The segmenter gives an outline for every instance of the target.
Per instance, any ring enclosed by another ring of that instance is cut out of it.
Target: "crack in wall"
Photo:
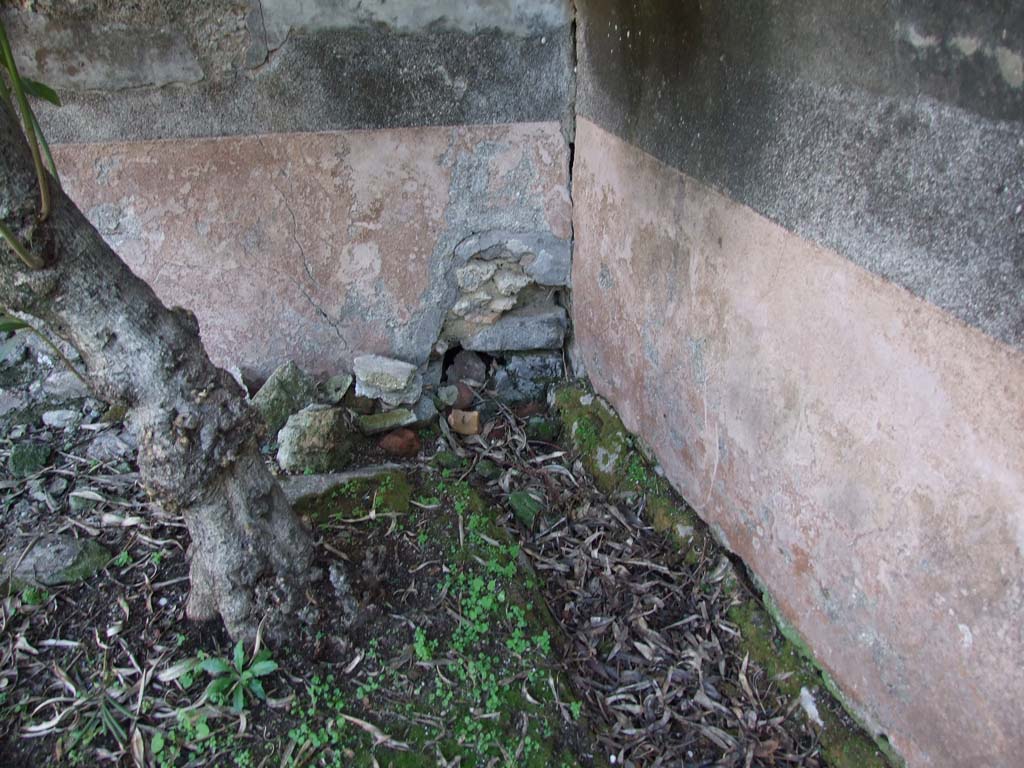
[[[341,320],[335,320],[305,288],[294,276],[288,275],[292,283],[302,294],[318,315],[332,328],[344,347],[346,351],[350,351],[350,346],[341,328]],[[305,249],[297,236],[297,219],[293,208],[287,198],[275,184],[274,189],[278,192],[293,224],[289,230],[289,237],[298,249],[302,262],[303,270],[311,284],[316,285],[316,281],[311,270]]]

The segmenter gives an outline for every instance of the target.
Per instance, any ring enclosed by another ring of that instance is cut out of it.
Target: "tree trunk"
[[[257,418],[231,375],[213,365],[201,344],[196,317],[182,308],[166,309],[148,285],[135,276],[52,180],[53,210],[45,222],[37,223],[39,192],[32,158],[18,122],[8,105],[0,103],[0,218],[46,264],[42,270],[29,270],[6,244],[0,246],[0,304],[37,317],[79,350],[96,393],[131,407],[130,424],[139,438],[139,464],[143,482],[152,498],[166,509],[183,514],[191,536],[191,592],[187,608],[188,617],[202,621],[220,615],[233,638],[251,640],[263,619],[269,640],[282,639],[294,620],[313,610],[306,596],[313,550],[311,534],[293,513],[277,483],[263,464],[255,438]]]

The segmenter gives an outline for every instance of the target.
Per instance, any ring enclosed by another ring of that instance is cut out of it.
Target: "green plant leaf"
[[[266,700],[266,694],[262,684],[259,680],[255,679],[249,682],[248,686],[250,691],[261,700]]]
[[[122,746],[127,740],[127,735],[122,726],[113,715],[105,704],[100,704],[100,717],[105,729]]]
[[[17,318],[5,313],[0,313],[0,332],[10,332],[24,329],[29,327],[29,325]]]
[[[235,646],[233,656],[233,662],[236,670],[241,673],[244,667],[245,657],[245,651],[243,643],[240,639]]]
[[[266,661],[260,661],[251,665],[248,671],[256,678],[265,676],[277,670],[279,667],[278,662],[268,660]]]
[[[150,748],[153,755],[156,756],[160,754],[164,748],[165,740],[163,734],[159,732],[153,734],[150,744]]]
[[[207,687],[205,691],[205,695],[212,700],[218,700],[222,698],[232,686],[234,682],[230,677],[221,677],[212,681]]]
[[[200,663],[200,667],[209,674],[216,677],[227,673],[231,671],[231,667],[223,659],[217,658],[212,658],[204,660]]]
[[[21,77],[22,87],[25,93],[32,96],[49,102],[59,107],[62,106],[59,96],[53,88],[43,83],[25,77]]]
[[[232,707],[237,712],[241,712],[244,707],[244,690],[242,686],[237,686],[234,691]]]

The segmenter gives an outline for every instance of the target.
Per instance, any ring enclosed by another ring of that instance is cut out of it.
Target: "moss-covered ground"
[[[571,766],[590,761],[591,743],[579,705],[569,693],[551,644],[556,628],[546,611],[529,564],[520,558],[520,546],[497,520],[504,513],[489,504],[456,469],[421,469],[354,480],[296,506],[316,522],[328,550],[356,565],[353,587],[358,606],[344,639],[321,637],[323,658],[304,669],[287,708],[276,715],[277,740],[246,748],[254,766],[270,755],[286,755],[284,765],[363,766],[503,765]],[[164,738],[168,755],[176,757],[190,746],[188,727]],[[195,744],[208,751],[225,749],[230,735]]]
[[[503,512],[488,504],[456,469],[442,468],[410,473],[388,473],[369,480],[356,480],[298,506],[321,525],[332,548],[356,558],[362,553],[377,553],[369,570],[380,600],[388,600],[379,615],[352,631],[352,643],[369,647],[360,673],[343,683],[337,675],[313,679],[305,700],[294,705],[304,721],[295,732],[298,742],[319,745],[334,738],[344,765],[436,765],[443,760],[468,765],[570,766],[579,764],[578,752],[589,752],[589,737],[553,656],[552,636],[556,631],[527,562],[520,558],[520,546],[497,520]],[[380,724],[392,740],[409,746],[397,751],[384,742],[371,749],[365,733],[348,726],[345,737],[330,728],[334,715],[352,712]]]

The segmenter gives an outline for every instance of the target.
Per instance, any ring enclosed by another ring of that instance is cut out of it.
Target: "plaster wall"
[[[1007,344],[1024,347],[1024,76],[1018,76],[1018,61],[1024,66],[1024,4],[1007,0],[964,3],[944,1],[731,0],[709,3],[692,0],[580,0],[578,114],[808,239],[825,245]]]
[[[354,355],[377,353],[425,363],[458,292],[453,271],[466,260],[456,255],[457,246],[472,234],[494,230],[546,234],[562,240],[571,237],[567,150],[558,122],[514,125],[433,127],[105,144],[62,145],[55,153],[70,194],[133,270],[149,282],[165,304],[187,306],[198,315],[203,339],[214,361],[263,378],[288,359],[313,372],[349,371]]]
[[[571,236],[568,170],[573,91],[571,17],[569,0],[322,2],[318,0],[185,0],[181,3],[87,0],[73,4],[43,1],[28,10],[7,8],[3,13],[21,70],[58,88],[64,104],[58,109],[39,104],[40,119],[70,195],[135,271],[151,283],[163,300],[195,311],[213,360],[262,378],[287,359],[318,373],[349,370],[352,356],[373,351],[423,364],[429,355],[459,294],[454,270],[469,257],[455,250],[469,235],[499,232],[562,247]]]
[[[1024,400],[1024,221],[1022,85],[1014,67],[1024,29],[1018,3],[986,2],[962,10],[947,3],[819,2],[599,2],[580,0],[578,113],[573,180],[575,246],[573,281],[574,358],[632,429],[650,442],[672,483],[751,568],[874,732],[886,736],[910,766],[1015,766],[1024,750],[1023,677],[1017,660],[1024,652]]]
[[[1021,711],[1024,591],[1024,415],[1020,397],[1024,356],[836,254],[795,234],[582,119],[574,175],[576,232],[573,313],[577,350],[596,390],[615,405],[627,426],[650,442],[670,480],[765,584],[777,603],[877,733],[884,733],[911,766],[1013,766],[1024,748],[1024,722]]]
[[[481,232],[523,234],[539,242],[577,238],[572,280],[576,359],[634,429],[652,444],[670,479],[756,573],[874,730],[887,736],[912,766],[1013,766],[1024,748],[1020,705],[1024,552],[1024,359],[1024,17],[1019,2],[988,0],[963,13],[955,2],[696,0],[577,0],[577,51],[569,0],[322,2],[318,0],[181,0],[39,2],[32,11],[3,10],[23,69],[59,86],[65,105],[40,113],[72,197],[165,301],[194,309],[215,360],[263,375],[287,358],[321,372],[348,368],[352,355],[373,351],[424,363],[456,300],[460,245]],[[568,195],[570,142],[576,140],[572,204]]]

